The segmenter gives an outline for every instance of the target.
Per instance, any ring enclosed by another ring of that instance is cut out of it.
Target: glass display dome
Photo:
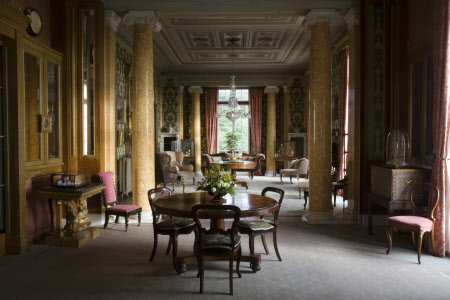
[[[396,166],[405,166],[406,164],[407,153],[409,145],[407,134],[401,130],[393,130],[388,134],[386,146],[386,164]]]

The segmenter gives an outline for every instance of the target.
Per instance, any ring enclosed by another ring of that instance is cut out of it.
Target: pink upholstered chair
[[[125,217],[125,232],[128,228],[128,219],[130,215],[138,214],[138,227],[141,222],[141,216],[142,208],[137,205],[118,205],[117,199],[113,177],[114,172],[104,172],[96,174],[99,176],[101,182],[106,186],[102,193],[103,197],[103,201],[105,208],[105,221],[104,228],[106,228],[108,224],[110,215],[116,215],[115,223],[118,223],[119,216]]]
[[[410,194],[410,199],[412,210],[412,215],[406,216],[393,216],[388,218],[388,226],[386,230],[388,241],[388,248],[386,252],[387,256],[392,248],[392,243],[391,232],[393,227],[397,228],[397,230],[404,232],[411,232],[412,239],[414,247],[417,244],[418,263],[420,263],[423,233],[430,232],[433,251],[435,255],[434,226],[435,219],[433,215],[439,199],[439,192],[437,188],[429,183],[424,185],[420,185],[411,189]],[[431,192],[432,195],[431,210],[427,210],[428,204],[428,197]]]

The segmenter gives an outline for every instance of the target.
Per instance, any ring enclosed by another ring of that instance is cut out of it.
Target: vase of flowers
[[[218,164],[213,164],[213,166],[210,170],[205,172],[204,179],[198,183],[197,191],[206,191],[209,195],[213,196],[213,200],[223,200],[223,197],[227,194],[234,195],[236,194],[234,190],[235,185],[230,170],[225,170]]]

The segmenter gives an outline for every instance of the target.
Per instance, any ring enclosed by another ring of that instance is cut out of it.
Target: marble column
[[[184,105],[183,99],[184,91],[184,86],[180,86],[179,97],[179,110],[178,114],[179,118],[178,117],[179,129],[180,139],[184,139],[184,120],[183,116],[184,112],[183,113]]]
[[[195,150],[195,171],[197,176],[202,176],[201,167],[201,131],[200,100],[200,96],[203,92],[203,89],[199,86],[192,86],[188,88],[188,92],[192,94],[192,110],[191,110],[193,117],[193,125],[192,123],[193,130]]]
[[[105,13],[105,36],[104,40],[105,46],[105,96],[104,113],[99,115],[103,118],[101,123],[104,124],[104,133],[103,131],[104,140],[101,144],[102,150],[105,154],[101,158],[100,167],[101,171],[105,171],[116,170],[116,100],[116,54],[117,30],[121,20],[114,11],[106,10]],[[116,179],[116,174],[114,174],[115,178],[115,182],[119,182]]]
[[[330,35],[330,19],[331,15],[329,10],[312,10],[306,17],[306,24],[310,26],[311,36],[310,77],[310,134],[309,138],[310,156],[310,172],[309,176],[310,188],[310,196],[309,209],[306,216],[307,222],[311,224],[330,223],[334,218],[331,197],[331,83],[331,58]]]
[[[348,148],[348,175],[349,179],[348,188],[348,204],[344,211],[345,216],[356,221],[359,213],[360,193],[360,133],[360,113],[361,109],[360,96],[360,84],[359,77],[360,72],[359,63],[360,56],[359,33],[359,10],[352,8],[345,17],[348,28],[349,42],[349,88],[348,93],[349,109],[348,113],[349,123]]]
[[[142,11],[130,11],[124,18],[125,24],[133,27],[133,73],[132,88],[133,98],[132,109],[133,113],[132,120],[132,141],[133,157],[132,162],[133,204],[142,206],[144,211],[150,211],[147,194],[148,190],[155,187],[155,137],[154,118],[153,49],[153,31],[158,31],[160,27],[157,22],[157,17],[154,12]]]
[[[276,166],[274,165],[273,160],[275,152],[276,130],[276,95],[279,91],[279,88],[275,86],[268,86],[263,90],[267,95],[267,137],[266,142],[267,140],[266,147],[267,145],[266,154],[266,169],[265,176],[273,176],[273,171]]]

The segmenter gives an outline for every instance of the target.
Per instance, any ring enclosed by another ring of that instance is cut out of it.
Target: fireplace
[[[179,140],[179,133],[161,133],[160,136],[161,140],[160,141],[160,152],[169,151],[171,151],[171,145],[172,141],[176,141]]]

